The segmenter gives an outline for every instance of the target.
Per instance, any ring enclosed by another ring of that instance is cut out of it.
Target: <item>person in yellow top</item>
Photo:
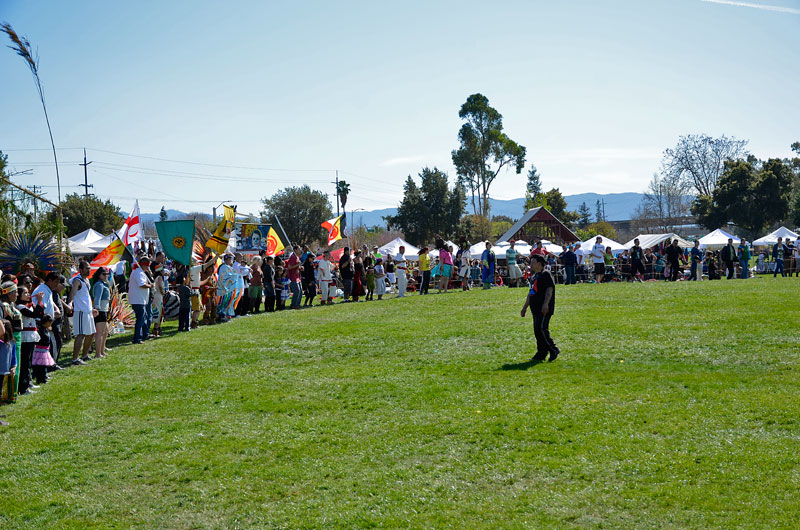
[[[421,273],[422,279],[419,294],[422,295],[428,294],[429,286],[431,275],[431,264],[429,254],[429,247],[423,247],[419,252],[419,269]]]

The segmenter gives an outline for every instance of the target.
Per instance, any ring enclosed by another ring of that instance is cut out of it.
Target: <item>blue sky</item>
[[[398,205],[406,175],[436,165],[455,179],[449,152],[457,147],[458,109],[468,95],[481,91],[503,115],[507,134],[528,148],[528,162],[539,167],[545,188],[559,187],[563,193],[643,191],[659,163],[663,149],[674,145],[679,135],[702,132],[748,139],[756,156],[790,156],[789,144],[800,139],[800,69],[800,0],[736,1],[669,0],[471,2],[457,1],[390,3],[385,2],[35,2],[0,0],[0,21],[6,21],[38,47],[42,77],[61,166],[63,194],[82,190],[81,146],[89,149],[91,191],[128,209],[136,196],[145,212],[162,207],[207,212],[219,201],[232,200],[242,212],[258,212],[258,199],[289,185],[307,184],[332,194],[334,170],[352,186],[349,208],[377,209]],[[35,170],[17,182],[55,186],[47,132],[33,83],[21,59],[5,48],[0,50],[0,149],[8,154],[11,168]],[[524,195],[525,174],[503,173],[491,188],[492,197],[507,199]],[[56,188],[46,188],[49,197],[56,198]]]

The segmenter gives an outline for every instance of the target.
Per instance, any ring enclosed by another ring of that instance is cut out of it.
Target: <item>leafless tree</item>
[[[689,215],[690,205],[690,197],[686,194],[689,190],[679,176],[672,174],[662,175],[654,174],[642,201],[635,211],[633,221],[642,229],[648,231],[671,232],[679,222],[681,218]]]
[[[664,151],[662,162],[662,175],[681,182],[688,188],[693,188],[697,195],[710,196],[716,187],[717,181],[724,169],[724,164],[726,160],[745,158],[748,153],[746,147],[747,141],[724,136],[714,138],[705,134],[681,136],[675,148],[669,148]]]

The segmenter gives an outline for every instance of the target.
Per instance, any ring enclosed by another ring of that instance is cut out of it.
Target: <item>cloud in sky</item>
[[[701,0],[702,2],[741,7],[746,7],[776,12],[800,15],[800,9],[780,6],[762,4],[751,2],[747,2],[732,0]]]

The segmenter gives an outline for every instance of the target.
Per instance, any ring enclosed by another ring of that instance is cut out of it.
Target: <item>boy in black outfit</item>
[[[530,360],[536,362],[545,361],[549,352],[549,361],[554,361],[558,356],[560,351],[549,334],[549,323],[555,307],[555,282],[551,273],[545,269],[545,258],[540,255],[532,255],[530,262],[533,274],[529,280],[530,288],[520,315],[524,318],[528,307],[530,307],[534,323],[534,330],[537,343],[537,354]]]
[[[179,332],[190,331],[191,303],[192,290],[189,285],[189,276],[179,276],[177,279],[177,283],[179,284],[178,293],[180,303],[179,308]]]

